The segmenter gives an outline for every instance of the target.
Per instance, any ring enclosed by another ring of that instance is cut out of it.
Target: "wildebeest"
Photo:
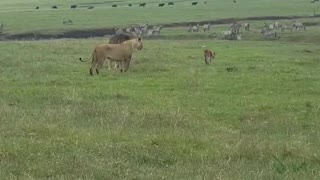
[[[77,7],[77,5],[71,5],[70,8],[72,9],[76,9]]]
[[[89,6],[88,9],[93,9],[95,7],[93,6]]]
[[[209,22],[208,24],[204,24],[203,27],[203,31],[205,32],[210,30],[211,24]]]
[[[192,2],[192,6],[196,6],[198,3],[199,2]]]
[[[146,5],[146,3],[141,3],[140,2],[139,7],[145,7]]]
[[[38,6],[34,9],[39,9],[39,6]]]
[[[158,4],[158,7],[162,7],[166,4],[165,3],[162,3]]]
[[[58,7],[56,6],[52,6],[52,9],[58,9]]]
[[[134,36],[130,34],[126,33],[118,33],[120,34],[116,34],[112,36],[109,40],[109,44],[119,44],[123,42],[134,38]]]
[[[132,7],[132,4],[128,4],[129,7]]]
[[[66,25],[72,25],[73,23],[73,21],[69,19],[64,18],[63,20],[63,24]]]
[[[206,66],[207,65],[211,64],[212,61],[215,57],[215,53],[216,52],[212,51],[204,46],[202,47],[204,54],[204,58]]]
[[[168,2],[169,7],[170,6],[173,6],[174,4],[174,2]]]
[[[128,71],[129,63],[131,60],[134,49],[141,50],[143,49],[143,42],[141,38],[139,37],[140,38],[136,38],[129,40],[128,40],[120,44],[103,44],[97,45],[91,55],[88,59],[87,61],[82,60],[82,58],[79,58],[80,61],[85,62],[92,60],[92,64],[90,70],[89,69],[90,75],[93,75],[93,70],[95,69],[97,74],[99,74],[99,71],[102,67],[105,61],[105,60],[114,61],[121,63],[120,68],[120,72],[124,72]]]
[[[115,4],[113,4],[112,7],[117,7],[117,5]]]

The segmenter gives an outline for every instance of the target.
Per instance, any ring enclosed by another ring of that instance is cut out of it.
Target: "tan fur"
[[[93,75],[93,69],[96,69],[97,74],[99,74],[99,71],[103,65],[106,59],[110,64],[110,61],[115,61],[120,63],[120,71],[127,71],[131,60],[134,49],[142,50],[143,46],[143,42],[141,38],[140,37],[138,38],[132,39],[124,42],[120,44],[101,44],[96,46],[91,56],[87,61],[92,60],[92,65],[90,69],[90,74]],[[80,61],[84,62],[80,57]]]

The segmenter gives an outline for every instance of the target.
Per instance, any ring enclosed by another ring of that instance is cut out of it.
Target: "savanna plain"
[[[158,7],[158,1],[146,1],[146,7],[137,7],[143,1],[131,1],[81,0],[77,1],[47,0],[0,0],[0,22],[4,23],[2,36],[26,33],[58,34],[73,30],[128,27],[137,24],[165,25],[160,35],[144,38],[144,48],[134,53],[133,60],[128,71],[124,73],[104,67],[99,75],[89,76],[90,63],[81,63],[79,57],[88,58],[96,44],[107,43],[109,36],[75,39],[11,40],[0,41],[0,179],[228,179],[298,179],[320,179],[320,47],[320,18],[314,16],[320,2],[311,3],[306,0],[239,0],[235,3],[223,0],[202,1],[196,6],[191,6],[192,1],[173,1],[175,6]],[[251,23],[251,31],[242,31],[242,40],[224,40],[220,38],[222,31],[230,27],[229,23],[213,24],[209,32],[188,32],[187,22],[208,21],[242,17],[241,22]],[[276,22],[290,25],[294,20],[306,24],[306,30],[296,31],[279,31],[277,38],[264,37],[260,32],[265,23]],[[215,51],[217,55],[212,64],[205,66],[202,49],[203,45]],[[283,19],[245,20],[246,17],[293,17]],[[73,25],[62,25],[62,18],[73,19]],[[186,23],[186,26],[166,27],[166,23]],[[70,9],[71,4],[79,4],[78,8]],[[112,4],[118,4],[118,8],[111,8]],[[58,9],[51,9],[56,4]]]

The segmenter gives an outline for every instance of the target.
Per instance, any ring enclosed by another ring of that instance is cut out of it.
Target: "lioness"
[[[121,34],[116,34],[112,36],[109,40],[109,44],[119,44],[125,41],[135,38],[132,34],[124,33],[119,33]],[[115,61],[114,64],[114,69],[118,68],[120,67],[120,63],[119,61]],[[107,59],[108,69],[111,70],[111,64],[112,64],[111,60]]]
[[[120,65],[120,72],[127,71],[129,66],[130,60],[131,60],[134,49],[142,50],[143,48],[143,42],[141,38],[139,37],[140,38],[135,38],[124,42],[120,44],[103,44],[97,45],[92,53],[92,54],[88,59],[87,61],[82,60],[82,58],[79,58],[80,61],[85,62],[89,61],[91,58],[92,62],[92,65],[90,69],[90,75],[93,75],[93,69],[96,69],[96,73],[99,74],[99,70],[103,65],[105,60],[108,59],[112,61],[117,61],[121,62]]]

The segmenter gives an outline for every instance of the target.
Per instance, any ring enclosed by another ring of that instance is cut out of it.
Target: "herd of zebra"
[[[199,32],[200,28],[200,24],[195,25],[191,26],[193,25],[189,25],[188,32]],[[205,24],[201,27],[203,27],[203,31],[206,32],[208,32],[210,30],[211,24],[209,23],[207,24]]]
[[[300,22],[295,21],[293,24],[289,25],[285,24],[281,24],[277,21],[270,24],[266,23],[264,23],[264,25],[260,31],[258,32],[260,33],[264,36],[268,38],[276,38],[278,37],[277,32],[281,31],[282,32],[288,30],[292,32],[293,30],[298,31],[302,30],[306,30],[306,28],[304,24]],[[232,40],[241,40],[242,38],[242,28],[246,31],[250,31],[251,27],[250,23],[244,23],[236,22],[231,24],[230,28],[226,30],[221,32],[221,39]],[[200,24],[194,25],[189,25],[187,32],[199,32],[202,26],[203,32],[208,32],[212,26],[209,22],[208,24],[204,24],[200,26]]]
[[[278,38],[278,33],[279,31],[283,32],[288,30],[291,31],[296,30],[294,31],[307,30],[304,24],[300,22],[295,21],[293,24],[289,25],[285,24],[281,24],[277,21],[270,24],[264,23],[263,27],[259,31],[264,37],[269,38]],[[160,35],[161,30],[163,29],[163,25],[157,25],[153,26],[146,24],[142,24],[144,25],[139,25],[134,27],[120,28],[114,29],[115,34],[127,33],[137,37],[142,36],[147,37],[155,35]],[[222,31],[220,38],[227,40],[241,40],[243,35],[242,29],[245,31],[251,31],[251,27],[250,23],[245,23],[235,22],[230,25],[229,29]],[[198,24],[194,25],[189,25],[187,31],[190,32],[200,32],[200,30],[204,32],[209,32],[213,27],[213,25],[209,23],[206,23],[202,25]]]
[[[114,30],[116,34],[127,33],[131,34],[137,37],[140,36],[147,36],[160,35],[161,30],[163,29],[162,25],[159,25],[151,26],[147,24],[142,24],[144,25],[139,25],[135,27],[119,28]]]

